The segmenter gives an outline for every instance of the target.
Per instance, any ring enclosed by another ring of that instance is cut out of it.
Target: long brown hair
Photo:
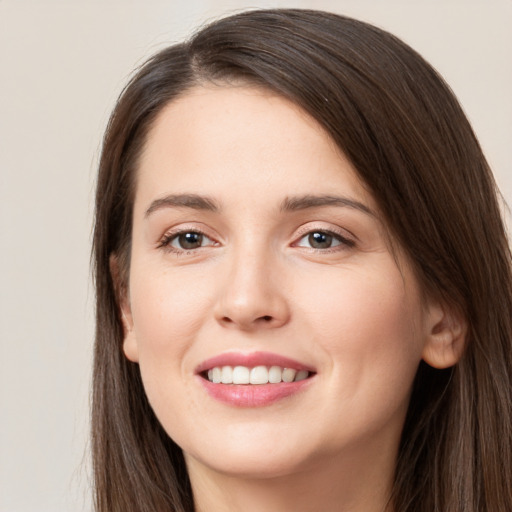
[[[104,139],[97,187],[94,253],[97,311],[92,421],[92,442],[97,512],[192,512],[194,508],[190,484],[181,450],[164,432],[147,401],[137,366],[126,359],[122,351],[123,330],[114,282],[109,269],[109,259],[114,253],[120,261],[121,284],[126,282],[129,263],[133,201],[138,157],[152,122],[166,104],[195,85],[206,82],[246,81],[269,89],[290,99],[315,118],[350,160],[378,204],[393,237],[408,255],[425,292],[456,308],[469,324],[465,351],[459,363],[449,370],[437,370],[420,363],[402,436],[392,499],[396,512],[476,512],[512,510],[512,327],[511,323],[512,301],[510,254],[498,204],[496,186],[484,156],[463,111],[442,78],[418,54],[394,36],[365,23],[329,13],[306,10],[262,10],[242,13],[211,23],[186,42],[163,50],[143,65],[124,90],[112,114]]]

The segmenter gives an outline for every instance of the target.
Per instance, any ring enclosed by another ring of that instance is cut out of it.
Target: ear
[[[119,305],[122,318],[123,330],[123,351],[128,360],[138,363],[139,359],[138,350],[138,346],[135,334],[133,319],[131,311],[127,282],[127,277],[121,277],[121,271],[118,257],[114,254],[110,256],[109,262],[110,270],[116,295]]]
[[[467,331],[467,322],[461,313],[452,308],[443,304],[432,304],[428,306],[428,314],[427,337],[423,349],[422,358],[426,363],[435,368],[444,369],[455,365],[460,359],[463,353],[465,347]]]

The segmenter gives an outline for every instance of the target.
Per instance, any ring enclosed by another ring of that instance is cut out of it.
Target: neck
[[[395,454],[370,451],[371,457],[362,460],[360,455],[356,458],[345,455],[342,459],[334,457],[327,459],[323,457],[321,462],[315,461],[303,465],[300,471],[289,473],[285,475],[259,476],[239,476],[221,473],[202,464],[193,458],[186,456],[197,512],[261,512],[261,510],[278,510],[282,512],[303,512],[317,510],[324,512],[392,512],[392,507],[388,505],[394,469]]]

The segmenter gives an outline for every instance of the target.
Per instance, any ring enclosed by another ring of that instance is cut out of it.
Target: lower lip
[[[222,384],[213,383],[200,376],[198,376],[207,392],[212,398],[229,405],[236,407],[264,407],[297,394],[309,386],[314,377],[310,377],[300,381],[288,383],[252,385],[244,385]]]

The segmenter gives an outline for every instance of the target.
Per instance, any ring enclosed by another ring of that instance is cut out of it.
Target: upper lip
[[[215,367],[230,366],[243,366],[251,368],[258,366],[279,366],[283,368],[290,368],[298,370],[305,370],[311,373],[315,371],[311,366],[282,355],[268,352],[253,352],[249,353],[231,352],[227,352],[208,359],[203,362],[196,367],[195,372],[199,374]]]

